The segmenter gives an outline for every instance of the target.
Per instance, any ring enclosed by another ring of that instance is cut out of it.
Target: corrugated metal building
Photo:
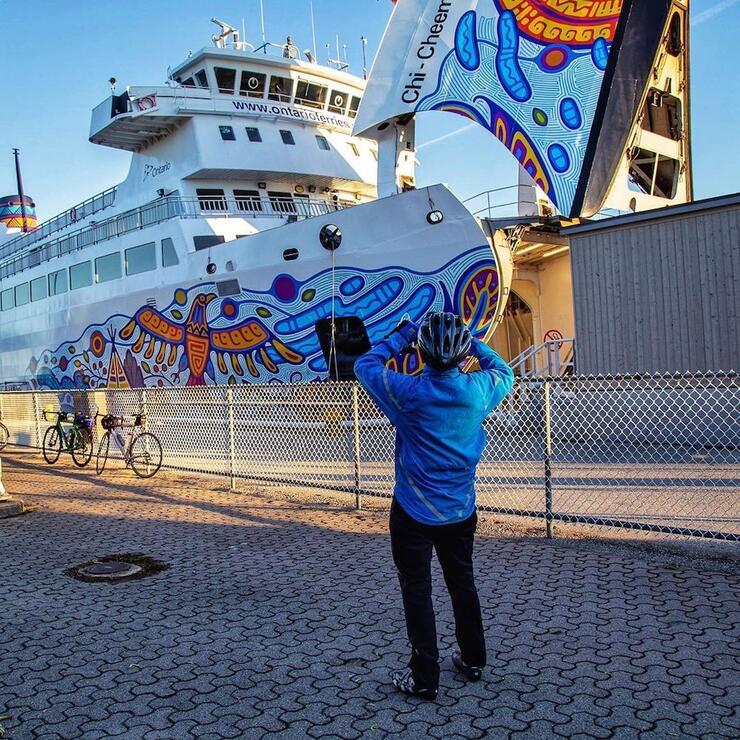
[[[679,206],[593,222],[564,230],[570,239],[576,338],[577,373],[619,373],[679,371],[740,370],[740,324],[738,320],[740,293],[740,193]]]

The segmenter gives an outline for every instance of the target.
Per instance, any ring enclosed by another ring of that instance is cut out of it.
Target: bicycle
[[[7,446],[9,440],[10,434],[8,428],[0,421],[0,452]]]
[[[75,465],[82,468],[86,466],[91,460],[93,451],[93,441],[92,430],[94,419],[81,413],[70,414],[65,412],[51,412],[44,410],[43,415],[45,420],[49,421],[49,414],[56,417],[56,422],[45,431],[42,444],[42,451],[44,458],[49,465],[57,462],[63,450],[69,452]],[[65,433],[62,423],[71,423],[70,429]]]
[[[108,459],[111,437],[115,442],[123,457],[126,467],[130,467],[139,478],[150,478],[158,472],[162,463],[162,444],[154,434],[143,430],[145,418],[141,412],[134,416],[134,425],[125,437],[121,430],[124,425],[124,418],[108,414],[102,417],[101,424],[106,431],[101,439],[98,449],[96,463],[96,472],[99,476],[104,470]]]

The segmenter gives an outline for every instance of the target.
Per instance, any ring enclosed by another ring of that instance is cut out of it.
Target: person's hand
[[[400,333],[408,345],[412,343],[417,339],[419,325],[407,319],[403,319],[385,338],[388,338],[395,333]]]

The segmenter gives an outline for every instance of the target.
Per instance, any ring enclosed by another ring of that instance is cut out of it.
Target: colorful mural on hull
[[[566,216],[577,210],[577,191],[588,174],[587,150],[592,129],[602,126],[597,112],[622,10],[627,0],[453,0],[407,0],[396,7],[382,42],[355,125],[354,134],[374,136],[380,122],[414,112],[438,110],[460,114],[482,125],[501,141],[558,208]]]
[[[431,308],[453,310],[461,314],[477,336],[484,336],[496,313],[499,300],[499,275],[489,246],[482,246],[457,257],[436,272],[422,273],[399,267],[367,272],[345,267],[325,270],[302,283],[288,274],[278,274],[267,292],[243,290],[240,294],[219,299],[214,282],[175,290],[171,303],[164,309],[144,305],[131,316],[113,315],[103,322],[87,327],[81,335],[31,359],[29,373],[40,388],[57,389],[162,387],[180,385],[230,384],[260,382],[308,382],[327,378],[328,371],[315,328],[317,321],[332,316],[359,316],[364,322],[371,342],[377,342],[406,317],[419,321]],[[408,373],[418,372],[421,366],[417,354],[392,359],[393,367]]]

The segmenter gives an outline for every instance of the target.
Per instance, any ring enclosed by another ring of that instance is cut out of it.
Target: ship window
[[[68,289],[67,274],[66,270],[62,269],[51,273],[48,276],[48,281],[49,295],[52,296],[61,294],[67,292]]]
[[[316,108],[323,108],[326,99],[328,87],[306,80],[299,79],[297,86],[295,102],[304,106]]]
[[[327,151],[330,151],[331,148],[328,141],[326,137],[321,135],[316,135],[316,139],[319,149]]]
[[[349,117],[354,118],[356,117],[360,102],[360,97],[356,96],[352,96],[349,107],[348,113]]]
[[[280,133],[283,143],[287,145],[295,145],[294,137],[291,131],[287,130],[280,130]]]
[[[202,188],[196,190],[201,210],[204,211],[222,211],[226,210],[226,201],[224,197],[224,190],[220,189],[214,189]]]
[[[240,91],[240,95],[252,97],[263,98],[266,85],[266,75],[247,71],[243,71],[241,76]]]
[[[358,157],[360,156],[360,153],[358,148],[356,144],[350,141],[349,146],[354,155]]]
[[[272,191],[268,191],[268,194],[273,211],[282,214],[296,214],[296,208],[291,193],[287,192]]]
[[[70,289],[75,290],[92,285],[92,266],[91,261],[86,261],[73,265],[69,268],[70,278]]]
[[[222,140],[227,141],[235,141],[236,137],[232,126],[222,125],[218,127],[219,129]]]
[[[220,93],[227,94],[233,94],[236,82],[236,70],[232,68],[214,67],[217,86]]]
[[[680,164],[678,160],[655,153],[651,151],[639,148],[635,148],[632,152],[632,157],[629,169],[630,180],[639,192],[667,199],[673,199],[676,194],[680,169]]]
[[[156,257],[155,242],[150,242],[130,248],[125,250],[125,263],[127,275],[133,275],[149,271],[156,270]]]
[[[655,88],[650,88],[644,107],[641,125],[643,129],[664,137],[677,141],[681,139],[682,129],[682,108],[680,99]]]
[[[31,300],[33,302],[45,299],[47,296],[47,282],[46,276],[43,276],[30,281],[31,295]]]
[[[347,106],[347,95],[340,91],[333,90],[330,94],[328,107],[330,111],[342,115],[344,114]]]
[[[30,291],[29,282],[24,283],[20,284],[15,287],[15,306],[22,306],[28,304],[30,301]]]
[[[193,77],[189,77],[187,78],[181,82],[181,85],[185,87],[196,87],[195,81],[194,81]]]
[[[194,76],[198,87],[207,88],[209,87],[208,82],[207,75],[205,70],[199,70]]]
[[[172,238],[166,238],[161,241],[162,261],[162,267],[167,267],[177,265],[179,264],[179,260]]]
[[[682,26],[680,13],[675,12],[671,18],[668,35],[667,50],[669,54],[675,57],[679,56],[681,50],[682,42],[681,26]]]
[[[243,211],[256,212],[261,212],[263,209],[259,191],[255,190],[246,190],[236,189],[233,191],[236,201],[237,210]]]
[[[270,81],[268,99],[283,102],[290,102],[293,84],[292,79],[276,76],[271,76]]]
[[[371,153],[376,162],[378,161],[378,153],[376,149],[372,148],[371,151]]]
[[[14,308],[14,292],[12,287],[8,289],[4,290],[0,293],[0,310],[5,311]]]
[[[225,238],[223,235],[219,235],[209,234],[211,235],[195,236],[193,237],[194,245],[196,251],[205,250],[223,243],[225,242]]]
[[[257,143],[262,142],[261,134],[258,128],[254,127],[246,127],[246,131],[249,141]]]
[[[117,279],[122,277],[120,253],[116,252],[96,258],[95,263],[95,279],[96,283],[101,283]]]

